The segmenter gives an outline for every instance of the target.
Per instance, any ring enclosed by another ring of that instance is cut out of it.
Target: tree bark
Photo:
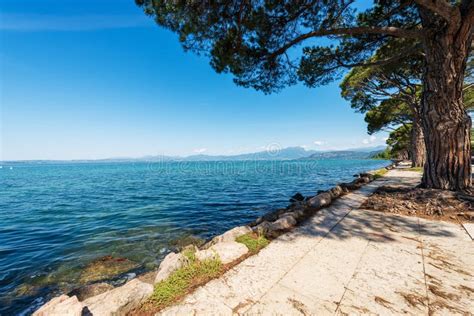
[[[471,121],[464,107],[462,98],[464,74],[471,41],[472,25],[459,24],[454,26],[438,16],[422,10],[420,13],[426,35],[423,40],[426,61],[423,84],[422,119],[427,154],[422,183],[423,187],[453,190],[465,190],[471,186],[470,137]]]
[[[411,138],[411,155],[412,167],[423,167],[425,163],[426,157],[426,149],[422,125],[421,121],[419,117],[415,117],[413,121],[412,127]]]

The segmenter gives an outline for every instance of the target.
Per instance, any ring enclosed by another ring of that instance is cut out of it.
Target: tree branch
[[[394,27],[353,27],[351,28],[325,29],[313,31],[300,35],[284,45],[282,47],[271,53],[267,56],[270,58],[280,55],[293,46],[307,39],[315,37],[320,37],[334,35],[354,35],[373,34],[388,35],[396,37],[407,38],[413,38],[411,39],[421,38],[423,32],[419,30],[410,30]]]
[[[437,14],[442,17],[449,22],[452,22],[453,20],[454,15],[458,12],[457,8],[456,8],[452,6],[444,0],[414,0],[417,4]]]
[[[473,87],[474,87],[474,83],[468,83],[470,84],[465,84],[463,88],[463,91],[466,91]]]
[[[401,51],[401,53],[392,57],[380,60],[369,62],[349,63],[345,63],[340,60],[339,56],[334,56],[335,59],[339,66],[347,68],[359,67],[380,66],[390,64],[400,59],[405,58],[413,53],[418,51],[417,49],[417,45],[411,47],[409,47]]]

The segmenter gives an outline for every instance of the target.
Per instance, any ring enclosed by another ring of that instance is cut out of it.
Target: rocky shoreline
[[[272,211],[258,218],[247,225],[233,228],[224,233],[213,238],[202,246],[189,245],[180,252],[171,252],[162,261],[157,271],[149,273],[145,276],[139,276],[118,287],[114,287],[102,282],[89,285],[78,291],[71,292],[52,299],[32,314],[38,316],[45,316],[116,315],[125,315],[138,308],[152,296],[155,285],[165,280],[179,269],[189,264],[189,259],[184,252],[190,250],[198,261],[217,259],[227,267],[231,267],[247,257],[253,254],[244,243],[235,241],[240,237],[249,234],[256,234],[272,240],[289,231],[308,218],[340,197],[350,192],[358,189],[377,178],[377,170],[356,175],[353,181],[346,183],[341,183],[326,191],[320,191],[315,195],[306,197],[297,192],[290,200],[290,206]],[[391,164],[384,169],[390,170],[394,168],[395,164]]]

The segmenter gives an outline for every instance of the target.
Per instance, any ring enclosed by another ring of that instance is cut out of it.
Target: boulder
[[[260,224],[264,221],[263,216],[261,216],[259,217],[253,221],[248,224],[248,226],[252,228],[253,231],[255,229],[253,228]]]
[[[252,232],[252,229],[248,226],[240,226],[231,229],[220,235],[213,238],[211,242],[207,245],[210,246],[219,243],[224,242],[228,242],[235,241],[236,238],[246,234]]]
[[[82,301],[90,297],[98,295],[103,293],[114,288],[113,286],[109,284],[104,282],[99,282],[101,283],[96,283],[83,286],[72,291],[68,294],[71,296],[75,295],[81,301]]]
[[[344,189],[342,190],[353,191],[361,188],[362,184],[358,182],[357,183],[358,179],[357,179],[353,181],[348,183],[342,183],[338,185]]]
[[[363,177],[367,177],[370,181],[370,182],[374,180],[375,180],[375,178],[373,174],[371,173],[361,173],[360,176]]]
[[[168,254],[161,263],[159,267],[158,272],[155,279],[155,284],[167,278],[171,275],[171,273],[185,265],[187,262],[187,258],[180,253],[175,253],[171,252],[173,253]]]
[[[350,192],[350,191],[347,187],[340,185],[339,186],[341,187],[343,195],[344,194],[346,194]]]
[[[265,221],[271,222],[277,220],[279,215],[281,214],[281,209],[279,209],[267,213],[262,216],[258,217],[256,220],[249,224],[250,227],[254,227],[258,225],[259,225]]]
[[[370,182],[370,179],[369,178],[364,176],[365,177],[359,177],[358,179],[354,180],[357,184],[366,184]]]
[[[308,214],[304,208],[303,207],[299,207],[292,210],[292,216],[298,221],[300,221],[304,219]]]
[[[289,209],[297,207],[303,207],[305,204],[306,197],[305,200],[301,201],[292,202],[286,209],[288,210]]]
[[[320,209],[327,206],[331,204],[332,198],[331,199],[331,194],[327,192],[323,193],[321,193],[312,198],[308,201],[308,206],[314,209]]]
[[[286,216],[290,216],[296,219],[296,216],[293,211],[289,210],[287,212],[280,215],[279,215],[278,219],[279,217],[279,219],[284,217]]]
[[[127,315],[130,311],[139,306],[153,294],[153,285],[139,281],[138,279],[133,279],[124,285],[96,296],[90,297],[83,302],[87,307],[90,313],[95,316]]]
[[[193,245],[200,247],[206,242],[205,240],[199,237],[192,235],[183,235],[178,238],[171,241],[170,244],[171,247],[178,252],[184,249],[186,246]]]
[[[285,231],[290,229],[294,227],[297,223],[294,217],[290,215],[286,215],[288,216],[284,216],[276,221],[272,223],[271,222],[270,229],[272,231]]]
[[[34,316],[81,316],[84,308],[84,304],[79,301],[76,296],[70,297],[66,295],[61,295],[61,296],[54,298],[33,313]]]
[[[339,197],[343,194],[343,190],[342,190],[341,186],[337,185],[336,186],[332,188],[328,191],[330,194],[332,199],[335,199]]]
[[[291,197],[289,201],[292,203],[297,202],[304,201],[305,197],[300,193],[299,192],[297,193]]]
[[[262,221],[262,222],[255,226],[252,230],[259,235],[262,235],[267,236],[271,226],[271,223],[267,221]]]
[[[220,242],[214,245],[207,249],[196,252],[196,258],[201,261],[209,259],[219,259],[223,264],[227,264],[234,261],[238,259],[244,255],[248,252],[248,248],[244,244],[233,241],[227,242]]]
[[[200,249],[195,245],[191,244],[186,246],[181,250],[181,253],[188,252],[194,253],[198,251]]]

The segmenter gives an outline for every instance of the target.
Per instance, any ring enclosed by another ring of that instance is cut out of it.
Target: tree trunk
[[[423,187],[453,190],[465,190],[471,186],[470,137],[471,121],[464,107],[462,99],[462,95],[464,76],[471,38],[472,25],[466,25],[460,22],[455,25],[448,23],[438,16],[431,13],[421,12],[422,20],[426,35],[423,41],[426,63],[423,81],[423,98],[421,112],[427,154],[422,183]]]
[[[412,127],[411,138],[411,155],[412,167],[423,167],[425,163],[426,157],[426,150],[424,136],[422,128],[422,124],[419,117],[415,117],[413,121]]]

